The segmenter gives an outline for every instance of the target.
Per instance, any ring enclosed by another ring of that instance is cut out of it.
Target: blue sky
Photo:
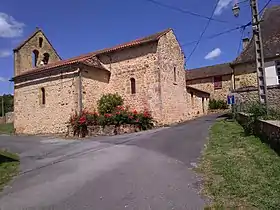
[[[97,50],[102,48],[109,47],[163,30],[167,28],[173,28],[179,41],[183,46],[184,53],[188,58],[195,44],[185,44],[198,39],[208,20],[162,7],[146,0],[85,0],[81,1],[75,0],[58,0],[40,1],[30,0],[26,1],[18,0],[1,0],[0,17],[0,94],[13,92],[13,85],[6,81],[13,76],[13,62],[12,49],[16,47],[21,41],[25,39],[34,31],[36,26],[41,27],[49,39],[62,58],[69,58],[80,54]],[[202,39],[196,50],[187,63],[188,69],[231,61],[236,57],[241,35],[241,31],[237,30],[212,39]],[[211,22],[204,36],[205,37],[222,32],[235,27],[239,24],[244,24],[250,21],[250,11],[249,2],[240,4],[241,9],[239,18],[233,17],[231,9],[234,0],[220,0],[214,18],[227,21],[230,23]],[[211,16],[216,0],[154,0],[161,3],[207,16]],[[268,0],[259,0],[259,7],[262,8]],[[280,4],[279,0],[273,0],[270,5]],[[248,28],[243,35],[248,35],[250,28]]]

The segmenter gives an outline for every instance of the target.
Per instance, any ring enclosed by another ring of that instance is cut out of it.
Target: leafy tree
[[[3,97],[4,105],[4,113],[11,112],[14,110],[14,99],[13,95],[9,94],[6,95],[5,93],[4,95],[0,96],[0,116],[2,116],[2,99]]]

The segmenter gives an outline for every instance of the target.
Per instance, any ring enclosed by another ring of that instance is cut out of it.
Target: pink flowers
[[[87,117],[83,116],[79,119],[79,123],[81,124],[85,124],[86,122],[86,118]]]
[[[105,114],[103,115],[107,118],[112,117],[112,114]]]
[[[133,119],[133,116],[129,115],[128,117],[129,119]]]

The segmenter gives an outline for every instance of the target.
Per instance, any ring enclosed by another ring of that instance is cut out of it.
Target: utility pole
[[[265,72],[264,59],[263,46],[261,32],[259,14],[258,9],[257,0],[250,0],[252,16],[252,21],[253,37],[255,45],[256,60],[256,64],[258,81],[258,87],[259,97],[260,103],[265,105],[267,108],[267,89]]]
[[[255,46],[256,62],[257,73],[258,83],[258,87],[259,99],[260,103],[265,105],[267,110],[267,89],[265,72],[264,59],[263,46],[261,32],[260,21],[258,8],[258,4],[257,0],[250,0],[251,11],[252,17],[252,23],[253,37]],[[240,9],[238,5],[239,4],[235,4],[232,10],[235,16],[238,17]]]

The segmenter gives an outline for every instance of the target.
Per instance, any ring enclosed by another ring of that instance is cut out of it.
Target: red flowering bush
[[[121,125],[133,125],[137,126],[140,130],[144,130],[151,129],[154,125],[154,121],[151,115],[147,110],[140,112],[136,110],[130,110],[129,107],[124,107],[121,105],[116,105],[116,102],[114,109],[110,109],[110,113],[102,113],[102,114],[95,112],[90,112],[85,110],[80,114],[74,113],[70,118],[69,123],[73,129],[74,135],[85,136],[87,132],[87,127],[97,125],[103,126],[113,125],[117,127]]]

